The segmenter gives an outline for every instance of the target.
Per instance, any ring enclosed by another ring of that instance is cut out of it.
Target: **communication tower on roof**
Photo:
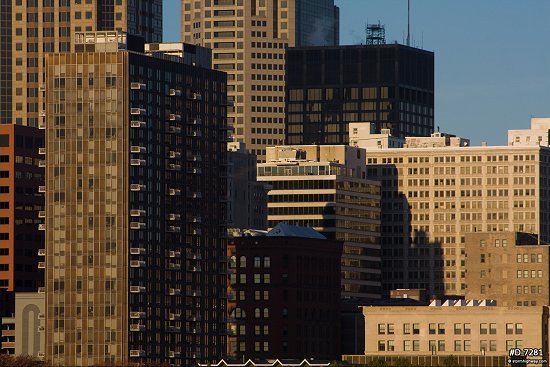
[[[385,25],[381,25],[379,21],[378,24],[366,24],[366,45],[380,45],[386,43],[385,36]]]

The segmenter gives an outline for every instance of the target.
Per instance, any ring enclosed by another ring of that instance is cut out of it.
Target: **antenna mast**
[[[406,0],[408,1],[408,23],[407,40],[407,46],[410,46],[410,0]]]

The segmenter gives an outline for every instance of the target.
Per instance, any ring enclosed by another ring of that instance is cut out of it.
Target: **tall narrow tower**
[[[228,73],[228,93],[235,105],[228,112],[229,123],[233,126],[233,140],[244,142],[258,158],[259,163],[265,160],[265,147],[282,143],[284,139],[284,120],[285,116],[284,93],[285,74],[284,55],[286,48],[297,46],[322,46],[338,44],[339,11],[332,0],[224,0],[206,1],[182,0],[182,41],[202,45],[213,49],[214,67]]]

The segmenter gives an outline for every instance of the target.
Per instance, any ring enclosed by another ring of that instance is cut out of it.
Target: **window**
[[[263,317],[265,318],[269,318],[269,310],[268,308],[264,308],[263,311]]]
[[[7,134],[0,134],[0,147],[9,147],[9,135]]]
[[[486,323],[481,323],[480,326],[480,334],[487,334],[488,328],[488,324]]]
[[[491,323],[489,326],[489,333],[492,334],[496,334],[497,332],[496,328],[496,323]]]
[[[265,274],[263,275],[264,279],[264,283],[266,284],[270,284],[270,274]]]
[[[240,266],[241,268],[245,268],[246,266],[246,258],[245,256],[241,256],[240,259]]]
[[[413,326],[413,334],[417,335],[420,334],[420,327],[418,323],[414,323]]]
[[[445,334],[445,325],[444,323],[440,323],[439,325],[438,323],[438,334]]]
[[[480,340],[480,351],[483,352],[487,351],[488,349],[487,345],[487,341],[485,340]]]
[[[254,314],[255,318],[260,318],[261,316],[261,312],[260,308],[255,308]]]
[[[378,343],[378,351],[385,351],[385,341],[379,340]]]
[[[231,256],[230,258],[229,267],[232,268],[236,268],[237,265],[237,261],[236,256]]]
[[[497,347],[496,344],[496,340],[490,340],[489,345],[489,350],[494,352],[494,350],[495,352]]]
[[[378,324],[378,333],[379,335],[387,333],[386,332],[386,325],[384,324]]]
[[[403,334],[407,334],[405,335],[411,334],[411,325],[410,323],[407,323],[403,324]]]
[[[394,342],[393,340],[388,340],[387,343],[387,350],[390,351],[395,351],[395,347]]]
[[[254,257],[254,268],[260,268],[261,265],[261,261],[260,257]]]
[[[462,351],[462,341],[458,340],[455,340],[454,345],[454,351],[458,351],[458,352]]]
[[[465,323],[464,325],[463,332],[464,330],[464,335],[468,335],[471,334],[471,324],[469,323]]]
[[[437,350],[436,347],[436,341],[434,340],[429,340],[429,351],[433,353],[434,352]]]
[[[471,351],[471,341],[469,340],[464,340],[464,345],[463,343],[464,347],[464,351]]]
[[[454,326],[454,334],[456,335],[460,335],[462,331],[462,327],[460,326],[463,326],[459,323],[455,323]]]
[[[412,351],[412,344],[410,340],[405,340],[403,346],[403,350],[406,351]]]
[[[420,341],[418,340],[414,340],[413,343],[413,351],[419,351],[420,349]]]
[[[506,340],[506,350],[510,350],[510,349],[514,348],[514,341],[512,340]]]
[[[438,343],[438,351],[445,351],[445,341],[443,340],[439,340]]]
[[[246,274],[240,274],[239,280],[240,284],[246,284]]]
[[[523,334],[523,324],[521,323],[516,323],[515,326],[515,330],[516,334]]]
[[[394,324],[387,324],[387,334],[393,335],[394,333]]]
[[[264,267],[266,268],[270,268],[270,262],[271,264],[270,257],[264,257]]]
[[[429,326],[429,334],[436,334],[436,324],[434,323],[430,323]]]
[[[254,274],[254,284],[260,284],[261,282],[261,274]]]

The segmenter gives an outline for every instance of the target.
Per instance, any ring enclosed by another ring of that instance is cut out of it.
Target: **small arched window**
[[[240,259],[240,265],[238,265],[242,268],[245,268],[246,266],[246,258],[245,256],[241,256]]]

